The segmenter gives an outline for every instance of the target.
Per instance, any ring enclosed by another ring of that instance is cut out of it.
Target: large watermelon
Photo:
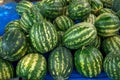
[[[31,29],[30,34],[30,38],[32,43],[36,50],[40,52],[41,53],[45,53],[49,51],[50,51],[55,48],[58,42],[58,37],[56,29],[55,29],[53,24],[47,21],[42,21],[44,22],[38,22],[36,25],[35,23]]]
[[[6,59],[10,61],[15,61],[19,59],[23,56],[25,55],[27,48],[26,43],[26,39],[24,33],[19,30],[15,29],[15,30],[8,31],[3,35],[2,40],[1,46],[2,50],[1,52],[0,50],[0,56],[4,59]]]
[[[101,73],[102,67],[102,61],[103,57],[100,51],[96,48],[91,46],[92,47],[88,46],[90,47],[85,47],[76,51],[75,54],[74,58],[75,66],[78,72],[86,77],[93,78],[91,77],[96,77],[97,75]]]
[[[97,32],[95,26],[93,24],[85,22],[81,22],[81,23],[76,24],[72,27],[70,28],[64,33],[63,38],[63,44],[67,47],[71,49],[77,49],[83,46],[85,46],[92,42],[96,37],[97,36]]]
[[[101,45],[104,52],[104,53],[109,54],[107,53],[113,52],[119,50],[120,50],[120,36],[118,35],[114,35],[116,36],[112,36],[107,38],[103,40],[102,45]]]
[[[34,5],[30,2],[25,0],[23,0],[19,2],[16,7],[16,11],[17,11],[19,15],[21,15],[33,6]]]
[[[45,58],[41,55],[37,53],[32,53],[28,54],[24,57],[18,62],[16,71],[17,75],[17,76],[25,78],[25,80],[43,80],[46,74],[47,70],[47,63]]]
[[[107,73],[108,77],[109,77],[113,80],[120,80],[120,51],[118,50],[119,51],[114,51],[109,53],[105,58],[103,66],[104,67],[104,71]]]
[[[73,69],[73,61],[71,52],[66,48],[64,47],[57,47],[57,48],[53,50],[50,54],[48,61],[48,65],[49,67],[48,68],[50,73],[54,79],[55,80],[67,80],[69,77]]]
[[[76,0],[78,1],[71,2],[68,6],[68,13],[71,19],[76,20],[84,20],[91,12],[91,7],[88,1],[86,0]]]
[[[105,37],[112,36],[117,34],[119,29],[120,29],[120,22],[119,18],[115,15],[111,13],[104,13],[100,15],[99,15],[96,20],[95,25],[95,26],[97,29],[98,35]]]
[[[14,71],[13,67],[11,63],[5,60],[0,59],[0,80],[9,80],[14,77]]]

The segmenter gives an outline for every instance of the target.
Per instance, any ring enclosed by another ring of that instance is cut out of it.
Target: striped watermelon
[[[101,73],[102,65],[102,61],[103,57],[100,51],[96,48],[91,46],[92,47],[88,46],[90,47],[85,47],[76,51],[75,53],[74,60],[75,64],[75,68],[76,68],[78,72],[86,77],[93,78],[91,77],[96,77],[97,75]]]
[[[112,9],[106,8],[101,8],[103,9],[99,10],[98,14],[99,12],[99,15],[105,13],[110,13],[115,14],[115,13]]]
[[[113,36],[109,37],[104,40],[103,39],[102,45],[101,45],[104,52],[104,53],[109,54],[107,53],[113,52],[119,50],[120,50],[120,36],[118,35]]]
[[[89,45],[89,46],[93,46],[99,49],[101,45],[101,38],[102,37],[98,36],[94,39],[96,40],[93,40]]]
[[[47,21],[42,21],[44,22],[38,22],[36,25],[35,23],[31,29],[30,33],[30,37],[32,44],[35,48],[35,49],[41,53],[45,53],[49,51],[50,51],[55,48],[58,42],[58,37],[56,29],[55,29],[53,24]]]
[[[96,18],[97,17],[93,14],[89,14],[89,16],[83,21],[86,22],[90,23],[95,24]]]
[[[73,61],[71,52],[66,48],[64,47],[57,47],[57,48],[53,50],[50,54],[49,58],[48,59],[48,65],[49,67],[48,68],[51,75],[54,79],[55,80],[67,80],[69,77],[73,69]]]
[[[74,22],[68,17],[64,15],[57,17],[54,22],[55,24],[59,29],[60,30],[65,31],[74,25]]]
[[[120,22],[119,18],[115,15],[111,13],[104,13],[100,15],[99,15],[96,20],[95,25],[95,26],[97,29],[98,35],[105,37],[112,36],[117,34],[119,29],[120,29]]]
[[[110,53],[106,56],[103,64],[104,70],[107,74],[108,76],[109,77],[113,80],[119,80],[120,78],[120,51],[114,51]]]
[[[19,2],[16,7],[16,11],[17,11],[19,15],[21,15],[33,6],[34,5],[30,2],[25,0],[23,0]]]
[[[20,24],[23,26],[21,26],[24,31],[28,33],[29,33],[29,31],[33,25],[33,24],[37,24],[35,23],[39,22],[43,20],[43,17],[39,12],[37,8],[33,6],[34,7],[32,7],[22,14],[20,21]]]
[[[76,20],[84,20],[87,16],[88,18],[88,16],[91,12],[91,7],[88,1],[86,0],[78,0],[80,1],[75,1],[71,2],[68,6],[68,13],[71,19]]]
[[[19,30],[15,29],[16,30],[12,30],[5,33],[2,38],[2,44],[1,45],[2,51],[0,51],[0,56],[4,59],[6,59],[10,61],[15,61],[19,59],[23,56],[25,55],[27,48],[26,43],[26,39],[24,34],[22,34],[24,33]]]
[[[92,13],[97,14],[99,10],[101,10],[103,7],[103,2],[102,4],[101,0],[90,0],[91,2],[90,6],[91,4]]]
[[[0,80],[9,80],[14,77],[14,70],[12,64],[7,61],[0,59]]]
[[[20,20],[14,20],[10,22],[6,25],[5,29],[6,33],[8,31],[17,29],[22,31],[21,24],[20,25]]]
[[[43,80],[46,74],[47,70],[47,63],[45,58],[41,55],[37,53],[32,53],[28,54],[24,57],[18,62],[16,71],[17,75],[17,76],[25,78],[25,80]]]
[[[54,19],[59,16],[63,14],[66,6],[66,1],[64,0],[42,0],[42,1],[38,3],[39,10],[40,12],[43,16],[48,18],[49,19]]]
[[[67,30],[63,36],[63,44],[68,48],[73,49],[77,49],[83,46],[85,46],[92,42],[96,37],[97,36],[97,32],[95,26],[93,24],[85,22],[81,22],[81,23],[76,24],[72,27]]]

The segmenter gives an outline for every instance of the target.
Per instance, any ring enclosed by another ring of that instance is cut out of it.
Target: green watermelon
[[[115,15],[111,13],[104,13],[100,15],[96,18],[95,26],[97,29],[98,35],[105,37],[112,36],[117,34],[119,29],[120,29],[120,22],[119,18]]]
[[[120,78],[120,51],[115,51],[111,52],[106,56],[103,64],[104,70],[107,74],[109,78],[111,78],[113,80],[119,80]]]
[[[21,57],[25,55],[27,49],[26,40],[24,33],[19,30],[15,29],[15,30],[8,31],[5,33],[4,34],[2,38],[2,41],[1,46],[2,50],[0,52],[0,56],[4,59],[11,61],[16,61],[20,59]]]
[[[5,32],[12,30],[17,29],[22,31],[21,24],[20,25],[20,20],[14,20],[10,22],[6,25],[5,30]]]
[[[102,63],[103,57],[101,53],[97,48],[90,46],[89,47],[85,47],[81,49],[78,49],[75,53],[74,59],[75,65],[75,67],[78,72],[86,77],[93,78],[91,77],[96,77],[97,75],[101,73],[102,65]]]
[[[73,49],[77,49],[83,46],[85,46],[92,42],[96,37],[97,36],[97,32],[95,26],[93,24],[85,22],[81,22],[81,23],[76,24],[72,27],[71,27],[64,33],[63,38],[63,44],[68,48]]]
[[[22,77],[26,79],[24,80],[44,80],[44,78],[46,74],[47,70],[47,63],[45,58],[43,58],[45,57],[37,53],[31,53],[29,54],[28,54],[21,59],[18,63],[17,66],[16,73],[18,77]]]
[[[21,26],[23,30],[27,33],[29,33],[30,30],[34,23],[35,25],[37,22],[41,22],[44,18],[43,17],[39,12],[37,8],[33,6],[34,7],[32,7],[22,14],[20,21],[20,24],[23,26]]]
[[[19,15],[21,15],[33,6],[34,5],[30,2],[25,0],[23,0],[19,2],[16,7],[16,11],[17,11]]]
[[[101,14],[106,13],[110,13],[115,14],[115,13],[112,9],[106,8],[101,8],[103,9],[99,10],[98,14],[100,15]]]
[[[119,50],[120,50],[120,36],[118,35],[114,35],[116,36],[112,36],[107,38],[103,40],[102,45],[101,45],[103,50],[105,54],[107,54],[111,52],[113,52]]]
[[[86,22],[90,23],[95,24],[96,18],[97,17],[93,14],[89,14],[89,16],[83,21]]]
[[[34,47],[37,51],[41,53],[45,53],[50,51],[55,48],[58,42],[58,37],[56,29],[55,29],[53,24],[47,21],[42,21],[44,22],[39,22],[36,24],[34,24],[30,31],[30,36],[31,42]]]
[[[86,0],[78,0],[80,1],[75,1],[71,2],[68,6],[68,13],[70,18],[74,20],[83,20],[88,17],[91,12],[91,7],[88,1]]]
[[[14,69],[11,63],[5,60],[0,59],[0,80],[9,80],[14,77]]]
[[[91,4],[92,13],[97,14],[99,11],[100,10],[103,8],[103,2],[102,4],[101,0],[90,0],[91,2],[90,6]]]
[[[70,76],[72,72],[73,68],[73,61],[71,52],[66,48],[64,47],[58,47],[52,51],[49,56],[48,61],[48,65],[49,67],[48,68],[51,75],[54,79],[55,80],[67,80]]]
[[[54,22],[54,23],[59,29],[60,30],[65,31],[74,25],[74,22],[68,17],[64,15],[57,17]]]
[[[66,1],[64,0],[43,0],[37,4],[39,8],[40,13],[45,17],[49,19],[54,19],[59,16],[65,13],[64,12],[64,11],[66,7]]]

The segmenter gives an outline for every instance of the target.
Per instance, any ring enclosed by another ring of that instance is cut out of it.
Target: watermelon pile
[[[16,5],[16,10],[21,17],[19,20],[15,20],[8,23],[5,28],[5,32],[3,36],[0,36],[0,80],[7,80],[11,79],[15,77],[20,77],[26,80],[44,80],[47,72],[52,76],[54,80],[68,80],[74,67],[78,73],[88,78],[92,78],[98,76],[103,69],[110,78],[114,80],[120,80],[120,37],[119,33],[120,27],[120,20],[118,12],[111,8],[115,0],[45,0],[39,1],[34,4],[26,0],[22,0]]]

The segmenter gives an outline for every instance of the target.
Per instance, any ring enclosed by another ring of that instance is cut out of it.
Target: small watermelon
[[[96,77],[97,75],[101,73],[102,67],[102,63],[103,57],[101,53],[97,48],[90,46],[89,47],[85,47],[81,49],[78,49],[75,53],[74,60],[75,64],[75,68],[76,68],[78,72],[86,77],[93,78],[91,77]]]
[[[47,70],[47,63],[45,58],[43,58],[45,57],[37,53],[30,53],[25,56],[18,62],[16,72],[18,77],[22,77],[26,79],[24,80],[43,80],[46,74]]]

